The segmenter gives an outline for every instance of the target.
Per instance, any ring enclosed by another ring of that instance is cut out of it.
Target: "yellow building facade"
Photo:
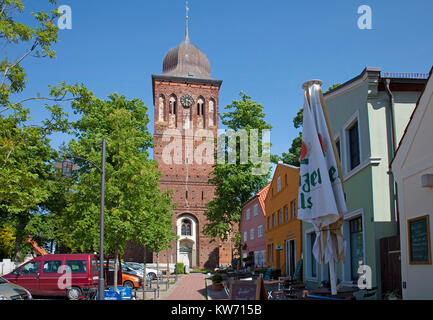
[[[266,265],[268,268],[281,269],[281,276],[293,276],[295,272],[296,264],[302,257],[302,222],[297,219],[297,208],[299,177],[299,169],[300,168],[280,163],[276,167],[265,202],[266,216],[266,228],[265,232],[266,238]]]

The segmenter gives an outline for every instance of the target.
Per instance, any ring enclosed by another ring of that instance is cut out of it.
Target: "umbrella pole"
[[[337,295],[336,281],[336,277],[335,262],[332,260],[328,263],[330,274],[331,293],[333,295]]]

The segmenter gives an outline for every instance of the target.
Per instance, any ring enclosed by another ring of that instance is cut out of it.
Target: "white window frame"
[[[357,169],[363,162],[362,140],[361,133],[361,124],[358,109],[349,119],[344,125],[343,130],[344,133],[342,137],[344,141],[340,140],[340,150],[342,155],[340,160],[344,169],[345,174]],[[355,167],[351,169],[350,156],[350,146],[349,131],[353,126],[357,122],[358,132],[359,156],[359,164]]]
[[[246,211],[246,220],[249,220],[251,217],[250,209],[249,207]]]
[[[342,280],[343,278],[342,284],[348,286],[352,286],[357,287],[356,282],[355,285],[351,279],[351,268],[350,245],[350,221],[357,218],[361,217],[362,221],[363,235],[363,263],[366,264],[366,239],[365,218],[364,209],[360,208],[349,213],[345,214],[344,218],[343,227],[344,247],[345,247],[346,257],[344,264],[343,262],[342,275]]]
[[[296,199],[292,201],[291,201],[290,205],[291,209],[291,219],[295,219],[297,218],[296,213]]]
[[[258,204],[255,204],[253,209],[254,215],[255,216],[259,215],[258,214]]]
[[[280,192],[281,190],[281,177],[280,175],[277,179],[277,192]]]
[[[286,240],[285,241],[285,253],[286,257],[285,258],[286,270],[286,274],[288,274],[293,270],[289,270],[290,268],[290,243],[294,241],[295,259],[293,266],[294,265],[293,275],[296,271],[296,267],[297,247],[296,238],[291,238]]]
[[[341,166],[343,161],[342,159],[344,158],[343,153],[343,143],[341,138],[340,133],[338,133],[334,136],[334,140],[335,146],[338,140],[340,143],[340,155],[339,153],[340,161]],[[338,154],[338,150],[336,147],[337,150],[336,150]]]
[[[257,237],[259,238],[263,237],[263,225],[259,225],[257,228]]]
[[[244,235],[243,236],[244,242],[247,242],[248,240],[248,238],[247,231],[244,231]]]
[[[254,240],[255,233],[254,235],[255,232],[253,231],[256,229],[252,228],[250,230],[250,240]]]
[[[318,281],[319,268],[319,264],[315,260],[314,262],[316,265],[316,276],[312,276],[311,261],[310,262],[311,258],[310,252],[312,251],[314,245],[311,240],[311,234],[316,231],[314,231],[314,228],[309,228],[311,229],[306,230],[305,234],[306,238],[305,240],[306,251],[304,252],[308,253],[305,255],[306,271],[306,280]]]

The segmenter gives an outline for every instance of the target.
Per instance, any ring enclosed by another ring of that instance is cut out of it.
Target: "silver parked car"
[[[18,285],[12,283],[1,277],[0,278],[0,300],[28,300],[32,299],[32,296],[30,292],[26,289]]]
[[[144,269],[144,265],[143,263],[129,262],[124,262],[122,265],[122,270],[124,267],[124,265],[128,267],[134,271],[130,273],[132,273],[138,275],[142,277],[143,277]],[[162,276],[162,272],[161,270],[157,270],[153,268],[146,267],[146,278],[149,280],[153,280],[157,278]]]

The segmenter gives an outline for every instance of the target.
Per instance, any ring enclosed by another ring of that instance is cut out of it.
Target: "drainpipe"
[[[390,88],[391,79],[387,78],[388,79],[384,79],[385,90],[390,100],[389,108],[390,116],[391,131],[392,149],[392,153],[390,158],[390,162],[394,158],[396,149],[396,137],[394,113],[395,99],[393,94]],[[390,178],[390,188],[394,198],[395,204],[396,217],[397,229],[397,235],[400,235],[399,217],[398,202],[398,194],[397,185],[395,182],[393,174],[390,167],[390,169],[388,172]]]
[[[395,130],[394,113],[394,109],[395,101],[394,96],[390,89],[390,87],[391,79],[387,78],[389,79],[385,79],[385,89],[390,99],[390,107],[389,105],[390,115],[392,140],[392,157],[393,159],[396,149],[396,135]]]

